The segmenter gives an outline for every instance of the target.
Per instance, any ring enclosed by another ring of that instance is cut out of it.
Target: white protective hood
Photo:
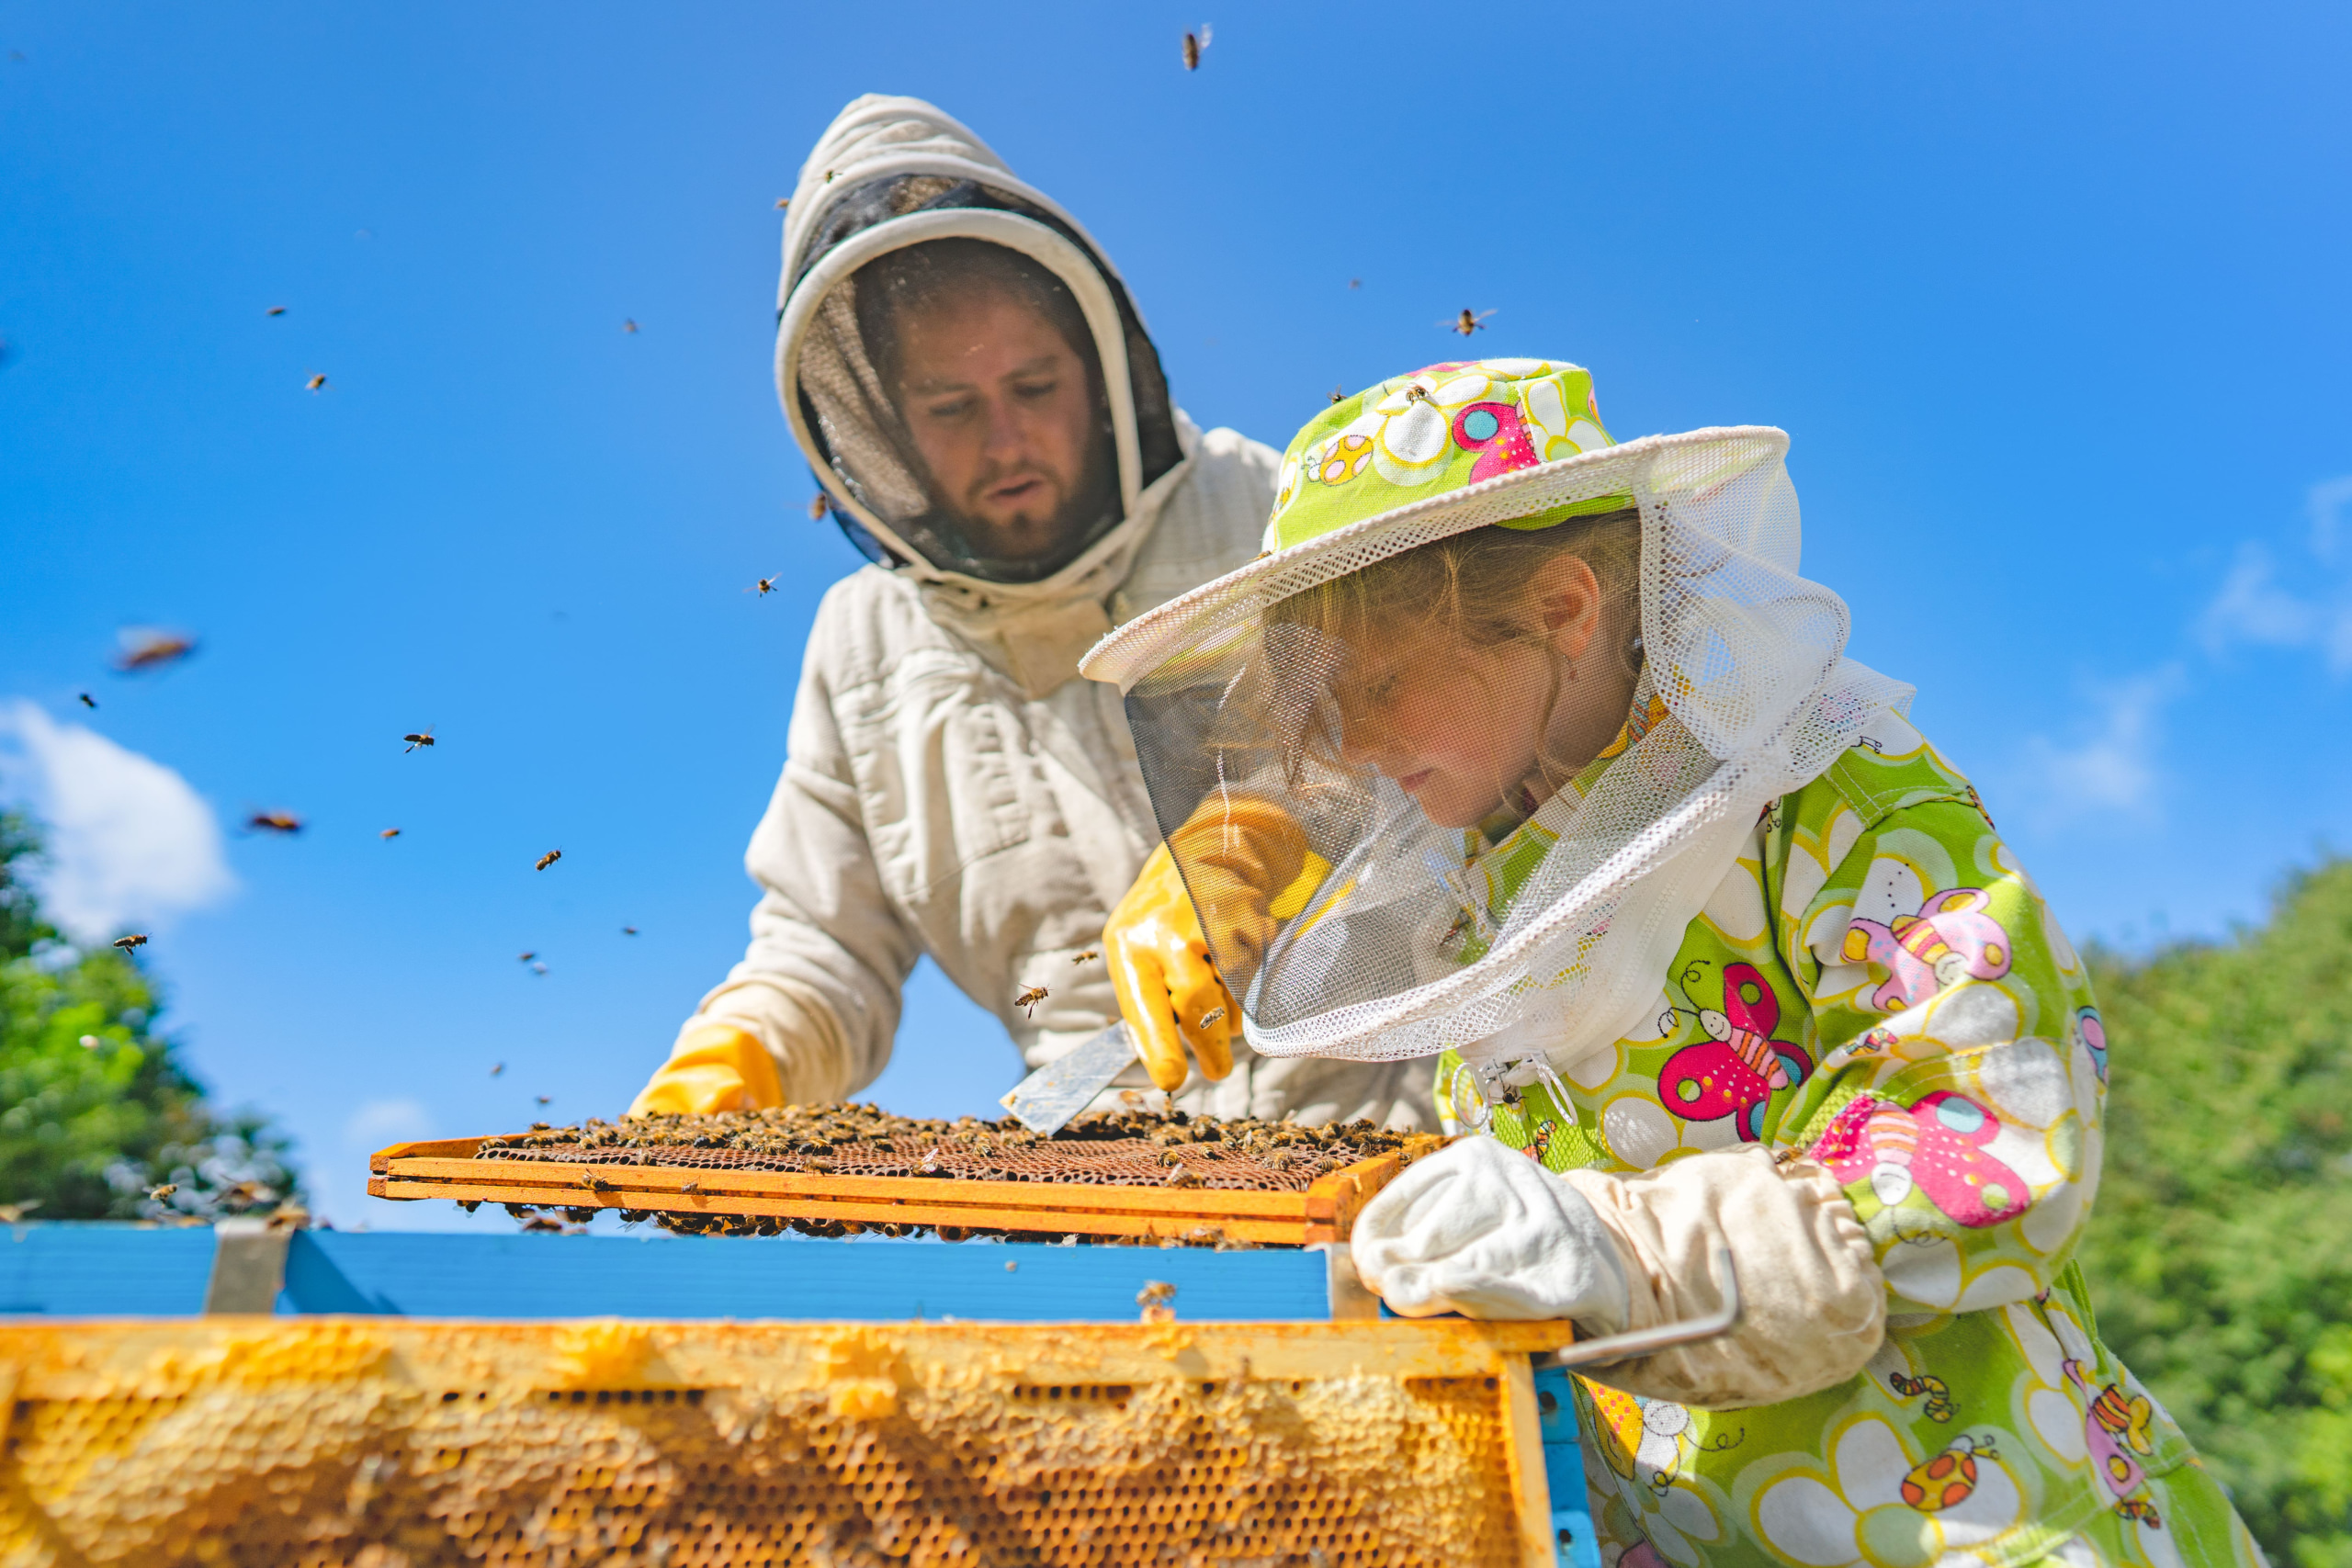
[[[1156,353],[1119,276],[1082,228],[1049,197],[1021,181],[974,132],[924,101],[871,94],[851,102],[821,137],[800,173],[784,231],[775,368],[783,412],[844,529],[872,558],[918,583],[929,611],[1039,696],[1069,676],[1080,654],[1110,627],[1102,604],[1124,579],[1168,491],[1182,476],[1197,434],[1170,404]],[[1074,298],[1099,360],[1105,415],[1116,451],[1116,500],[1072,547],[1077,553],[1035,581],[996,580],[938,549],[890,512],[888,490],[907,491],[905,475],[834,450],[844,426],[831,415],[844,398],[880,404],[870,367],[825,358],[828,327],[844,316],[839,301],[857,269],[896,250],[940,239],[978,240],[1002,246],[1048,271]]]

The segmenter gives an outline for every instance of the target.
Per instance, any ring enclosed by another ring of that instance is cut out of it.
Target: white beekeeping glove
[[[1616,1247],[1589,1202],[1568,1183],[1490,1137],[1473,1135],[1410,1167],[1379,1193],[1356,1219],[1350,1243],[1362,1280],[1402,1316],[1423,1316],[1450,1312],[1485,1319],[1571,1319],[1589,1334],[1615,1333],[1626,1325],[1627,1281]]]

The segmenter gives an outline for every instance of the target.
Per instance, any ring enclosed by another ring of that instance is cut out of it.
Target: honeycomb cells
[[[288,1563],[312,1568],[422,1568],[427,1564],[1471,1564],[1521,1562],[1500,1358],[1465,1338],[1447,1376],[1377,1375],[1367,1346],[1306,1352],[1265,1325],[1102,1328],[403,1325],[387,1328],[329,1321],[273,1325],[81,1325],[79,1345],[57,1330],[0,1329],[0,1347],[20,1375],[0,1491],[0,1559],[12,1563]]]

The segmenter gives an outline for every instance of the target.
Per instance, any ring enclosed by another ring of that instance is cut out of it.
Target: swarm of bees
[[[115,940],[111,945],[126,953],[130,953],[139,947],[145,945],[149,941],[149,937],[144,933],[130,933]]]
[[[1182,62],[1188,73],[1199,69],[1202,55],[1212,42],[1212,31],[1208,24],[1204,23],[1195,33],[1188,30],[1183,36],[1182,49]]]
[[[288,836],[300,833],[303,825],[301,819],[286,810],[254,812],[249,816],[244,825],[249,832],[270,832]]]
[[[1023,990],[1014,999],[1013,1005],[1023,1010],[1025,1016],[1034,1019],[1035,1008],[1047,999],[1049,993],[1045,986],[1033,986]]]
[[[1486,319],[1498,312],[1494,310],[1475,313],[1466,306],[1452,321],[1438,323],[1465,337],[1470,337],[1476,330],[1485,330],[1484,325]]]
[[[560,859],[563,853],[559,848],[548,852],[538,858],[535,864],[535,870],[544,871]]]

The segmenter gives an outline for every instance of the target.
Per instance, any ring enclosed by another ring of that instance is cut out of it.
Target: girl
[[[1434,1054],[1448,1125],[1473,1133],[1400,1176],[1355,1224],[1357,1267],[1398,1314],[1572,1319],[1589,1334],[1644,1328],[1711,1311],[1723,1298],[1710,1259],[1732,1258],[1746,1310],[1732,1334],[1602,1370],[1577,1386],[1595,1509],[1611,1566],[1763,1564],[2259,1563],[2254,1542],[2176,1426],[2098,1340],[2085,1282],[2070,1258],[2098,1177],[2107,1044],[2082,964],[1966,781],[1905,719],[1911,690],[1845,659],[1846,605],[1797,573],[1798,515],[1781,431],[1749,426],[1611,444],[1583,369],[1555,361],[1500,360],[1430,367],[1333,406],[1291,444],[1260,559],[1121,628],[1090,655],[1086,673],[1121,685],[1170,859],[1198,911],[1152,976],[1179,1009],[1232,1005],[1258,1051],[1381,1060]]]

